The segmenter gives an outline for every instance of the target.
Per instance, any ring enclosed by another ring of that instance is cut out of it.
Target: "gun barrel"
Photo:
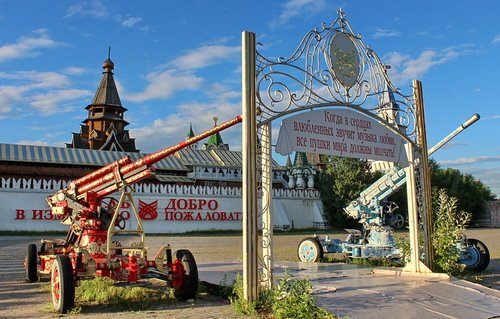
[[[480,118],[479,114],[475,113],[467,120],[458,127],[452,132],[439,142],[427,151],[429,156],[438,150],[456,136],[471,125],[473,124],[480,119]]]
[[[124,157],[97,170],[71,182],[70,185],[75,188],[95,180],[109,173],[113,172],[113,170],[116,165],[121,166],[131,163],[133,161],[127,156]]]
[[[117,166],[116,162],[109,165],[111,168],[108,172],[101,175],[97,178],[85,184],[83,184],[76,190],[78,194],[84,194],[99,186],[110,182],[117,179],[116,178],[117,173],[114,172],[115,168],[119,170],[119,174],[122,176],[135,170],[145,166],[147,167],[171,155],[176,152],[218,132],[242,122],[242,116],[238,115],[237,117],[218,125],[202,133],[177,144],[146,156],[134,162],[129,163],[122,166]],[[99,196],[102,197],[115,191],[118,188],[118,184],[114,187],[107,187],[105,191],[99,191]],[[152,172],[146,174],[142,174],[139,179],[129,178],[130,181],[136,182],[150,176]]]

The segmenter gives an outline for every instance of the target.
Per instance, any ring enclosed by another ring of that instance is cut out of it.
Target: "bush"
[[[454,274],[463,270],[463,265],[460,264],[459,259],[460,249],[459,244],[464,235],[465,229],[471,218],[470,214],[464,211],[457,211],[458,203],[457,199],[449,196],[443,188],[438,191],[434,190],[433,195],[433,227],[432,244],[434,248],[434,264],[436,269],[450,274]]]
[[[263,318],[269,318],[284,319],[288,318],[303,319],[337,318],[324,309],[317,307],[315,298],[312,294],[312,285],[309,280],[305,279],[291,280],[289,275],[285,273],[285,277],[281,279],[277,287],[270,290],[261,290],[257,301],[253,303],[249,303],[244,300],[243,291],[243,286],[241,277],[237,274],[233,288],[233,295],[230,299],[235,310],[241,313],[251,315],[256,315]]]
[[[434,249],[434,259],[433,266],[436,271],[455,275],[459,272],[463,271],[464,266],[459,262],[460,252],[460,244],[462,240],[466,226],[470,221],[471,215],[463,211],[458,211],[458,199],[448,196],[446,189],[433,189],[432,197],[433,205],[432,209],[433,215],[433,225],[431,242]],[[410,255],[409,241],[407,237],[402,237],[398,239],[396,246],[403,251],[403,259],[408,262]],[[423,235],[421,231],[419,234],[419,247],[423,247]]]

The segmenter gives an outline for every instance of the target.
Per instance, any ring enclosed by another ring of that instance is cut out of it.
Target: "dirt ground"
[[[41,236],[0,236],[0,318],[52,318],[58,316],[51,311],[50,294],[42,289],[39,283],[31,284],[24,282],[23,260],[29,243],[39,243]],[[236,313],[226,301],[212,296],[203,296],[194,303],[184,303],[164,305],[142,312],[127,312],[103,311],[99,309],[86,308],[77,318],[95,318],[99,319],[120,317],[124,318],[157,318],[161,317],[173,319],[178,318],[245,318]],[[242,243],[241,236],[151,236],[146,238],[146,243],[149,248],[150,259],[154,255],[160,246],[170,244],[173,250],[182,249],[189,249],[195,257],[197,263],[232,261],[242,259],[241,251]],[[476,282],[488,287],[500,290],[500,229],[472,229],[466,232],[468,237],[478,239],[485,243],[489,250],[491,258],[490,265],[484,272],[467,276],[465,279]],[[296,247],[302,239],[314,234],[279,234],[274,237],[274,260],[298,261]],[[329,237],[345,239],[345,233],[332,233]],[[44,236],[45,240],[54,236]]]

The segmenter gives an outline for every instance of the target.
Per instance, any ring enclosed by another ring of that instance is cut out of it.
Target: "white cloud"
[[[500,119],[500,115],[492,115],[494,116],[489,116],[481,119],[484,121],[485,120],[493,120]]]
[[[0,79],[6,79],[10,82],[14,81],[18,81],[21,87],[24,87],[28,89],[53,88],[58,87],[63,87],[67,85],[70,81],[65,75],[54,72],[47,72],[25,71],[21,71],[17,72],[13,72],[9,73],[5,72],[0,72]]]
[[[434,66],[447,63],[461,56],[478,53],[470,47],[471,45],[466,44],[461,46],[454,47],[450,47],[440,50],[429,49],[424,51],[417,57],[413,58],[408,55],[404,55],[398,52],[392,52],[384,58],[385,63],[392,67],[389,71],[389,75],[393,82],[397,84],[403,84],[413,79],[417,79],[421,77],[430,70]]]
[[[34,108],[38,110],[44,115],[49,115],[68,110],[67,105],[65,105],[65,102],[72,101],[83,98],[87,97],[92,96],[92,92],[87,90],[71,89],[65,90],[53,90],[38,94],[33,95],[30,99],[31,99],[30,105]]]
[[[171,114],[164,118],[155,120],[151,125],[140,128],[131,129],[131,136],[136,139],[137,145],[141,145],[141,151],[146,152],[154,152],[166,147],[172,146],[184,140],[189,128],[189,124],[192,123],[195,135],[214,127],[213,115],[219,118],[218,124],[231,119],[241,113],[241,107],[239,104],[221,103],[202,104],[198,103],[185,104],[178,107],[176,113]],[[221,132],[224,142],[230,145],[231,150],[241,150],[241,128],[238,126]],[[206,141],[199,141],[201,146]]]
[[[283,10],[276,22],[272,24],[274,27],[282,25],[288,23],[288,21],[298,16],[305,15],[313,15],[322,11],[326,6],[326,0],[290,0],[283,5]]]
[[[90,1],[81,1],[69,7],[66,12],[66,17],[79,16],[86,17],[103,18],[108,16],[107,8],[101,1],[95,0]]]
[[[179,69],[187,70],[198,69],[211,65],[217,64],[228,59],[233,59],[241,55],[241,46],[210,45],[206,45],[193,50],[187,52],[181,56],[172,61],[173,66]]]
[[[19,140],[21,141],[17,141],[16,144],[25,145],[45,146],[46,146],[65,147],[65,143],[61,142],[57,143],[48,143],[44,141],[40,140]]]
[[[125,28],[131,28],[133,27],[138,23],[142,21],[143,21],[143,19],[139,17],[130,17],[121,21],[121,26]]]
[[[496,44],[500,43],[500,35],[496,35],[492,41],[492,44]]]
[[[11,112],[15,103],[22,100],[22,95],[25,89],[17,86],[0,86],[0,114],[7,113]]]
[[[378,39],[388,37],[396,37],[400,35],[400,33],[396,31],[392,30],[385,29],[381,28],[377,28],[374,35],[373,36],[374,39]]]
[[[219,101],[229,101],[229,100],[237,98],[237,99],[241,100],[241,91],[235,91],[234,88],[229,87],[225,85],[218,83],[214,84],[213,84],[207,92],[208,96],[214,100]]]
[[[0,63],[10,60],[23,58],[36,55],[38,54],[37,49],[42,48],[51,48],[60,45],[50,37],[45,29],[39,29],[34,31],[33,30],[33,35],[19,38],[16,43],[11,44],[7,44],[0,47]]]
[[[136,102],[141,102],[154,99],[166,99],[171,97],[175,92],[183,90],[194,90],[200,87],[203,78],[201,78],[189,73],[182,74],[173,70],[167,70],[165,71],[149,73],[146,77],[148,83],[144,91],[137,93],[131,93],[124,95],[124,99]]]
[[[79,67],[68,67],[62,70],[62,71],[67,74],[72,75],[81,75],[87,73],[87,69]]]
[[[476,157],[462,158],[451,160],[440,161],[439,164],[445,166],[452,166],[467,165],[485,162],[500,162],[500,156],[480,156]]]
[[[0,113],[8,113],[12,111],[16,104],[22,103],[30,105],[44,115],[52,114],[60,111],[64,111],[67,106],[64,103],[84,97],[92,96],[92,92],[86,90],[68,89],[63,89],[69,86],[70,82],[67,76],[54,72],[19,71],[21,72],[0,72],[0,79],[8,79],[9,85],[0,86]]]

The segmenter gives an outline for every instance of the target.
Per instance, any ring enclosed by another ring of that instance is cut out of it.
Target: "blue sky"
[[[111,58],[115,64],[115,76],[130,131],[140,151],[151,152],[176,143],[184,138],[191,122],[196,133],[212,127],[214,115],[224,121],[241,113],[241,33],[246,30],[256,32],[260,52],[269,57],[290,55],[307,32],[323,23],[331,24],[337,16],[337,9],[343,8],[354,31],[362,35],[364,43],[376,51],[383,63],[391,64],[390,78],[405,93],[411,93],[410,84],[414,78],[422,81],[426,112],[427,138],[431,147],[474,113],[481,114],[482,119],[432,156],[444,167],[453,167],[472,174],[500,196],[500,110],[498,98],[500,63],[500,2],[494,0],[475,2],[461,0],[447,1],[329,1],[323,0],[255,1],[74,1],[2,0],[0,6],[0,142],[62,146],[71,140],[71,132],[79,132],[80,124],[87,116],[85,108],[91,102],[102,75],[102,65],[111,46]],[[222,133],[224,140],[234,150],[241,150],[241,128],[235,127]]]

